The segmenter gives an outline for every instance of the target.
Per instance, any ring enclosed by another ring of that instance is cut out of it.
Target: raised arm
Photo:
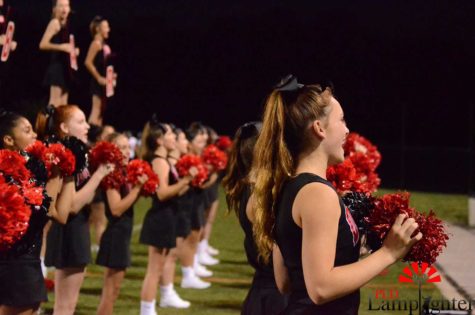
[[[329,187],[320,183],[312,183],[303,187],[299,192],[294,202],[293,209],[293,217],[297,224],[301,226],[303,231],[302,258],[304,277],[308,293],[313,302],[317,304],[322,304],[343,296],[355,291],[380,273],[385,268],[404,256],[415,243],[423,237],[419,232],[415,237],[411,238],[412,233],[418,228],[413,218],[406,219],[402,214],[397,219],[383,244],[382,248],[364,259],[351,264],[337,267],[334,266],[340,209],[339,200],[335,192]]]

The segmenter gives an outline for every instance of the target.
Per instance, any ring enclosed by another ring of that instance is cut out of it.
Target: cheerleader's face
[[[190,149],[194,154],[201,155],[202,152],[206,145],[206,138],[204,134],[205,133],[200,133],[196,135],[190,143]]]
[[[107,39],[109,38],[110,28],[109,24],[107,20],[105,20],[101,22],[98,27],[98,34],[100,34],[102,38]]]
[[[57,0],[56,5],[53,9],[54,17],[63,21],[67,19],[69,15],[71,8],[70,10],[70,5],[69,0]]]
[[[170,127],[171,126],[166,125],[166,131],[162,138],[162,145],[168,150],[166,151],[171,151],[175,149],[176,147],[176,136],[175,134]]]
[[[89,124],[87,123],[85,115],[81,109],[77,109],[72,112],[69,120],[65,122],[61,123],[60,127],[61,127],[63,133],[67,136],[74,136],[85,143],[89,142],[87,137],[89,128],[90,128]]]
[[[180,154],[185,154],[189,151],[188,150],[189,141],[188,141],[184,132],[181,132],[177,137],[177,148]]]
[[[124,157],[124,162],[127,163],[129,162],[130,152],[130,145],[128,139],[125,135],[120,135],[114,140],[114,144],[119,148]]]
[[[17,120],[16,126],[11,130],[11,135],[4,137],[3,141],[7,147],[13,150],[21,150],[25,149],[28,145],[32,144],[37,138],[37,134],[33,130],[32,126],[29,121],[25,118],[21,117],[21,118]]]
[[[322,121],[322,125],[324,137],[321,143],[328,156],[328,164],[332,165],[340,163],[344,161],[344,147],[349,130],[346,125],[343,109],[337,100],[332,97],[330,103],[330,110],[327,116]]]

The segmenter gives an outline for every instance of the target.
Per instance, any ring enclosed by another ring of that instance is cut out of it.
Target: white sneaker
[[[206,252],[202,252],[198,254],[198,261],[200,264],[210,266],[215,265],[219,263],[219,260],[212,257]]]
[[[213,272],[209,270],[204,266],[198,263],[197,262],[194,266],[194,271],[196,276],[201,277],[211,277],[213,274]]]
[[[193,275],[182,279],[181,283],[181,287],[184,288],[201,289],[205,289],[210,287],[211,285],[211,283],[203,281],[198,277],[195,275]]]
[[[180,297],[175,290],[172,290],[171,292],[163,296],[161,296],[160,301],[160,307],[164,308],[169,307],[181,309],[189,308],[191,304],[189,301],[186,301],[180,298]]]
[[[208,246],[206,249],[206,250],[209,255],[213,255],[214,256],[219,255],[219,250],[209,245]]]

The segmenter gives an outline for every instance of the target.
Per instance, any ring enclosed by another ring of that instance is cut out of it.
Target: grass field
[[[212,282],[211,288],[204,290],[180,289],[179,284],[181,277],[178,267],[175,287],[181,297],[191,302],[192,306],[186,310],[165,309],[157,308],[158,314],[193,314],[214,315],[239,314],[241,304],[246,295],[252,279],[253,270],[247,263],[243,249],[243,233],[234,214],[226,215],[225,203],[221,192],[219,213],[210,244],[220,249],[220,264],[211,268],[215,274],[208,280]],[[132,256],[132,267],[128,269],[119,298],[115,306],[114,314],[139,314],[140,290],[147,262],[147,254],[145,246],[138,244],[139,229],[136,228],[133,235]],[[391,289],[398,291],[400,300],[418,300],[418,291],[415,285],[398,283],[398,276],[407,264],[399,263],[391,267],[386,275],[380,275],[361,290],[361,296],[360,314],[364,315],[375,314],[408,314],[408,311],[368,311],[370,297],[374,299],[376,290],[384,290],[388,294]],[[435,209],[439,216],[451,222],[462,224],[467,224],[467,197],[462,195],[451,195],[420,193],[413,193],[411,198],[413,206],[420,210]],[[98,305],[102,286],[102,268],[95,265],[90,265],[87,270],[87,275],[82,288],[76,314],[94,314]],[[141,199],[136,206],[135,223],[138,228],[141,223],[144,215],[148,208],[149,200]],[[441,299],[440,293],[434,286],[424,284],[423,289],[423,296],[431,296],[435,299]],[[50,302],[42,306],[45,314],[52,314],[54,295],[49,293]],[[392,192],[389,190],[383,190],[379,193]],[[376,304],[381,302],[373,302],[373,310]]]

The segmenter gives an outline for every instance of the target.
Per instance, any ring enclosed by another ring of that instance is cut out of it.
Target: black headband
[[[305,86],[304,85],[299,83],[298,84],[297,78],[291,74],[289,74],[280,80],[280,82],[274,86],[274,89],[281,92],[294,91],[296,91]]]

